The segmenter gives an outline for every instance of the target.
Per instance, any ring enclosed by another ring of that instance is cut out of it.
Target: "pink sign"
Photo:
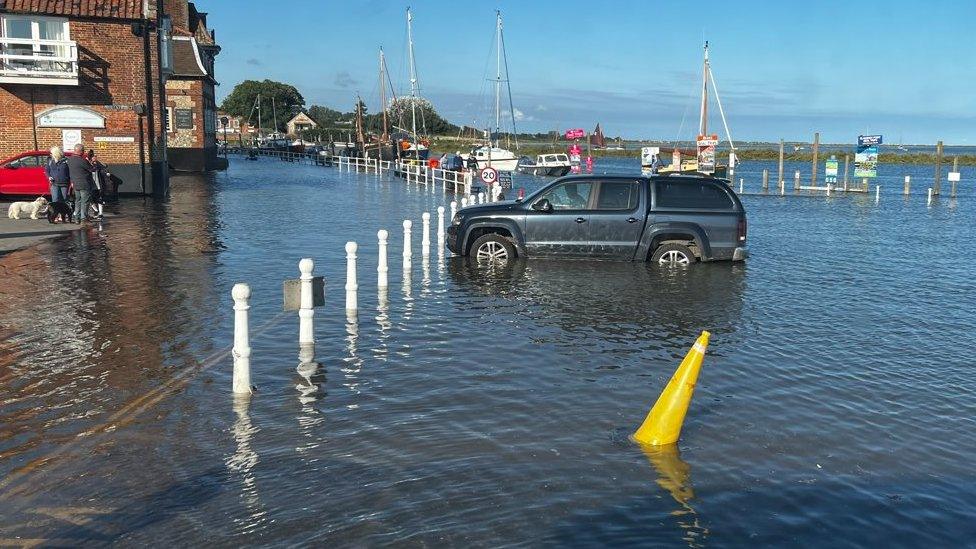
[[[582,150],[580,146],[579,145],[574,143],[574,144],[569,147],[569,154],[578,158],[581,154]]]
[[[572,129],[566,131],[565,135],[566,139],[571,140],[579,139],[584,137],[585,133],[583,129]]]

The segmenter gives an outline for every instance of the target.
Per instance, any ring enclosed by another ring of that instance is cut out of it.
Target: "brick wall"
[[[80,78],[79,86],[0,84],[0,156],[5,157],[34,148],[32,102],[34,114],[58,106],[79,106],[95,111],[106,117],[106,127],[102,129],[82,129],[82,140],[87,148],[97,148],[106,163],[137,164],[139,160],[138,137],[138,116],[131,109],[132,105],[147,102],[142,38],[133,35],[130,22],[71,20],[69,24],[70,38],[78,43]],[[62,144],[62,128],[37,128],[37,145],[41,150]],[[135,137],[134,143],[94,143],[95,136]],[[158,83],[155,40],[151,37],[151,62],[154,83]],[[153,114],[157,136],[163,130],[158,109],[158,90],[154,89],[156,110]],[[150,141],[146,124],[146,143]]]

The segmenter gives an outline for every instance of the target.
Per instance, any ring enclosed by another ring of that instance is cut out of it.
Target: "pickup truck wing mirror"
[[[553,207],[549,200],[545,198],[543,198],[533,204],[532,207],[535,210],[545,212],[547,213],[552,211]]]

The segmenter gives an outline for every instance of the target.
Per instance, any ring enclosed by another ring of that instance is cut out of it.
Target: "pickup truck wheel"
[[[497,234],[490,233],[482,236],[475,241],[471,249],[471,253],[478,262],[493,263],[498,263],[513,259],[516,255],[515,249],[512,243],[506,238]]]
[[[696,261],[695,255],[690,248],[682,244],[674,243],[668,243],[657,248],[651,257],[651,261],[660,265],[669,265],[688,266],[692,264]]]

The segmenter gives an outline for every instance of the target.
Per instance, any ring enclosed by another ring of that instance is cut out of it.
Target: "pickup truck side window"
[[[639,183],[635,181],[605,181],[600,184],[598,196],[596,210],[610,210],[627,211],[632,210],[637,207],[639,199]]]
[[[541,197],[549,200],[552,205],[554,210],[582,210],[587,209],[592,188],[592,183],[576,181],[571,181],[556,186]]]
[[[674,180],[676,181],[657,181],[656,208],[663,208],[701,209],[720,210],[733,210],[735,205],[725,189],[714,183],[701,181]]]

